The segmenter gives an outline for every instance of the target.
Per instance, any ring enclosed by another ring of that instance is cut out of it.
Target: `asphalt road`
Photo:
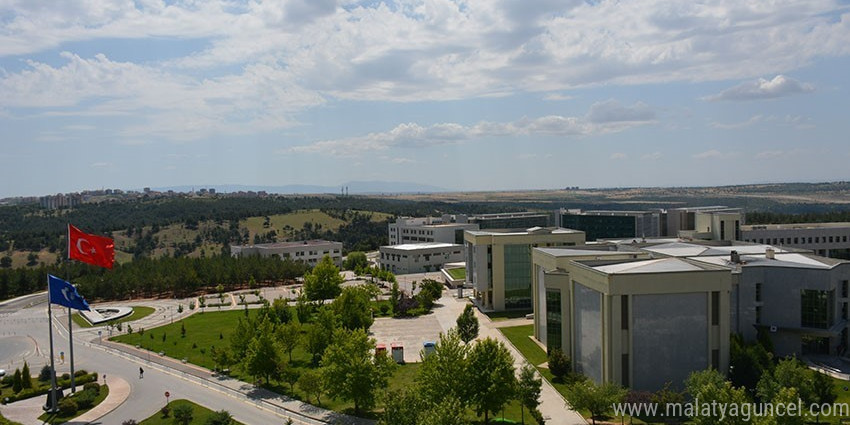
[[[315,424],[320,422],[304,417],[278,413],[261,401],[181,372],[101,346],[98,342],[97,328],[81,330],[76,328],[74,335],[75,368],[96,371],[109,382],[110,377],[120,377],[130,383],[131,393],[127,401],[99,421],[104,424],[118,424],[128,419],[141,420],[157,412],[165,403],[164,392],[168,391],[172,399],[188,399],[213,410],[227,410],[239,421],[247,425],[263,425],[283,422],[290,416],[296,424]],[[0,313],[0,367],[12,371],[26,360],[35,375],[49,360],[47,306],[43,295],[5,303]],[[68,350],[67,313],[60,308],[53,311],[61,313],[54,317],[54,346],[58,375],[70,370]],[[170,311],[166,307],[160,306],[152,319],[165,320],[167,315],[159,314]],[[144,379],[139,379],[138,373],[139,367],[145,368]],[[61,363],[60,352],[64,352],[66,361]],[[41,301],[32,306],[34,300]]]

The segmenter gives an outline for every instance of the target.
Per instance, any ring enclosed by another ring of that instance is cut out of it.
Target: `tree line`
[[[126,264],[115,264],[113,269],[104,269],[73,262],[61,265],[41,266],[36,268],[0,269],[0,299],[6,299],[46,289],[47,273],[69,280],[77,286],[81,294],[90,300],[110,300],[143,297],[171,296],[184,297],[198,292],[215,290],[220,284],[226,292],[248,286],[254,281],[258,285],[272,285],[292,280],[303,275],[309,269],[305,264],[275,257],[264,258],[259,256],[239,257],[219,255],[205,258],[141,258]]]

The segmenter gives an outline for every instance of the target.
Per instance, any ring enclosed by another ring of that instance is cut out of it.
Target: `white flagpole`
[[[51,307],[52,303],[50,292],[49,275],[48,277],[48,313],[50,354],[51,383],[52,383],[51,391],[48,397],[48,402],[50,406],[48,412],[52,413],[57,411],[57,390],[56,375],[54,359],[53,333],[52,330],[52,311]]]
[[[72,318],[72,311],[70,307],[68,307],[68,321],[69,343],[70,367],[71,391],[72,395],[76,391],[75,382],[74,355],[73,348],[73,335],[72,331],[73,327]],[[69,272],[70,273],[69,267],[70,259],[70,223],[68,223],[68,231],[67,235],[68,245],[68,259],[66,265],[66,279],[70,282]]]

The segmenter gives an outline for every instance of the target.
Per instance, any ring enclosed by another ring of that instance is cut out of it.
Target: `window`
[[[847,281],[849,280],[846,280],[842,281],[841,293],[843,298],[847,298],[848,296],[848,285],[850,282]]]
[[[547,348],[550,350],[555,348],[562,349],[562,321],[561,298],[561,291],[558,289],[546,289],[546,332]]]
[[[834,239],[833,241],[833,236],[829,236],[829,243],[833,243]]]
[[[755,286],[755,301],[757,302],[761,302],[762,300],[762,283],[756,283]]]
[[[720,310],[719,305],[719,295],[720,295],[719,291],[713,291],[711,294],[711,319],[712,325],[719,325]]]
[[[845,302],[843,303],[842,304],[842,310],[841,317],[843,320],[847,320],[848,316],[848,304],[849,303]]]
[[[622,384],[625,388],[629,386],[629,354],[622,354],[621,357]]]
[[[629,330],[629,302],[628,295],[621,295],[621,329],[625,330]]]
[[[757,324],[761,324],[762,320],[762,306],[756,306],[755,311],[756,316],[755,317],[755,323]]]
[[[795,237],[794,240],[795,241],[792,243],[797,244],[799,243],[798,237]]]
[[[725,221],[720,221],[720,238],[721,240],[725,240]]]
[[[712,349],[711,356],[711,367],[716,370],[719,370],[720,362],[720,350],[718,349]]]
[[[834,291],[807,290],[803,289],[801,292],[801,326],[806,327],[822,329],[827,329],[833,324],[834,308]]]
[[[531,245],[523,244],[504,245],[504,284],[505,292],[504,296],[506,309],[531,308]]]

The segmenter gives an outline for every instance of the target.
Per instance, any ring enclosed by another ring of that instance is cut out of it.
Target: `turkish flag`
[[[110,238],[88,234],[69,224],[68,226],[69,244],[68,248],[69,258],[90,264],[112,269],[114,259],[114,241]]]

